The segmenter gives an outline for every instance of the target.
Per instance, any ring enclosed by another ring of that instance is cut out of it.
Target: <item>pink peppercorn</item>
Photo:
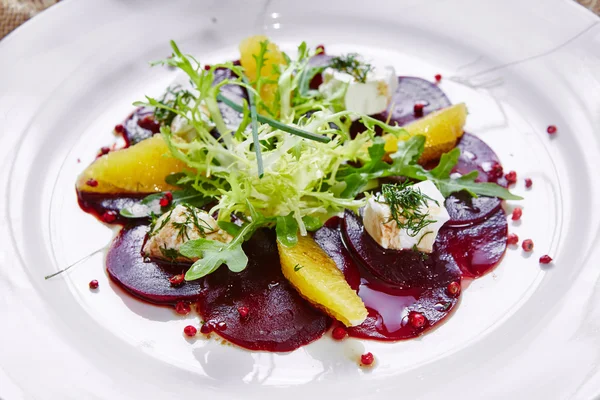
[[[374,363],[374,357],[372,353],[370,352],[361,355],[361,364],[368,366]]]

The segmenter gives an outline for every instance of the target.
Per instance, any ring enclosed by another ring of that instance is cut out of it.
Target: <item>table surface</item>
[[[57,3],[60,0],[0,0],[0,40],[20,25],[40,12]],[[576,0],[576,1],[600,15],[600,0]]]

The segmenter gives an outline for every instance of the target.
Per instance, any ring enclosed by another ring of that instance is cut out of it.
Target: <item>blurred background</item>
[[[17,27],[32,17],[58,2],[60,0],[0,0],[0,39],[7,35]],[[581,4],[595,12],[596,14],[600,15],[600,0],[576,0]],[[494,0],[498,2],[503,0]]]

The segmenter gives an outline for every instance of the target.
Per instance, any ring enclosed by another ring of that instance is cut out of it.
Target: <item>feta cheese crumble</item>
[[[385,111],[398,85],[398,79],[393,67],[388,66],[380,68],[375,68],[368,72],[366,76],[365,82],[359,82],[351,75],[328,67],[323,73],[323,84],[320,85],[319,90],[325,98],[343,98],[344,106],[346,110],[368,115],[376,114]]]
[[[162,215],[155,223],[143,248],[144,255],[155,259],[162,259],[170,261],[188,261],[190,260],[180,254],[179,250],[186,241],[202,238],[228,243],[234,238],[220,228],[214,218],[204,211],[191,206],[178,204],[173,210]],[[192,259],[193,262],[198,259]]]
[[[392,216],[392,210],[383,195],[379,194],[369,199],[364,209],[363,222],[365,229],[374,240],[385,249],[393,249],[398,250],[415,248],[422,252],[431,253],[439,230],[450,218],[444,204],[445,199],[432,181],[424,181],[408,187],[413,190],[418,190],[424,197],[426,205],[422,204],[417,211],[427,215],[427,220],[431,221],[415,233],[406,228],[401,228]]]

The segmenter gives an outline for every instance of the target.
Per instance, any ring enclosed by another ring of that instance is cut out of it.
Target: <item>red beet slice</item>
[[[144,107],[139,107],[122,123],[123,129],[120,133],[123,137],[126,143],[126,148],[152,136],[160,131],[160,125],[153,120],[154,111],[152,108]]]
[[[348,334],[355,337],[388,341],[412,338],[421,335],[435,326],[448,316],[458,301],[459,294],[454,296],[449,295],[447,291],[447,276],[440,275],[432,276],[427,285],[430,289],[413,288],[409,289],[402,289],[385,283],[354,263],[350,254],[344,245],[340,229],[343,224],[340,218],[334,217],[327,222],[325,226],[315,233],[315,239],[333,259],[341,270],[345,272],[346,278],[352,286],[356,273],[360,274],[360,284],[358,293],[370,313],[363,324],[348,329]],[[427,320],[426,326],[420,328],[414,328],[408,321],[409,312],[418,312],[424,315]],[[454,282],[461,283],[460,269],[450,261],[453,266],[448,268],[451,277]]]
[[[324,67],[328,65],[333,57],[328,55],[323,54],[319,54],[312,57],[309,61],[309,65],[313,67]],[[323,76],[319,73],[314,76],[311,81],[309,85],[310,89],[316,90],[323,82]]]
[[[494,213],[501,208],[501,200],[497,198],[483,196],[475,198],[465,192],[458,192],[446,198],[445,205],[451,219],[446,224],[446,226],[468,226],[482,221]]]
[[[94,215],[100,219],[103,214],[107,212],[112,212],[116,217],[113,223],[123,223],[131,219],[120,216],[120,209],[129,208],[141,202],[148,194],[132,194],[128,195],[120,194],[108,194],[83,192],[77,191],[79,205],[83,211]]]
[[[179,301],[194,301],[199,298],[201,291],[201,281],[184,282],[181,286],[173,287],[168,279],[174,275],[184,273],[189,266],[177,264],[150,262],[145,262],[141,253],[144,241],[149,228],[144,225],[123,228],[114,240],[108,253],[106,261],[107,270],[111,278],[127,291],[142,299],[153,303],[164,304],[173,304]]]
[[[435,84],[421,78],[404,76],[398,77],[398,86],[392,97],[389,108],[386,111],[372,116],[382,121],[388,121],[392,125],[396,124],[402,126],[429,114],[437,110],[450,106],[451,102],[442,90]],[[360,121],[356,121],[351,125],[350,132],[353,137],[365,129],[363,125]],[[424,104],[422,113],[416,114],[413,107],[418,103]],[[380,128],[376,128],[376,133],[381,133]]]
[[[459,141],[457,146],[461,151],[461,155],[457,164],[452,172],[463,174],[463,175],[475,170],[479,173],[477,181],[482,182],[493,182],[501,185],[506,186],[506,181],[503,176],[502,169],[499,159],[495,153],[487,144],[477,137],[466,132]],[[447,198],[445,204],[451,219],[448,223],[448,226],[464,226],[480,222],[494,213],[501,207],[501,199],[490,197],[483,197],[473,198],[465,193],[455,193]]]
[[[249,259],[249,266],[241,273],[234,273],[223,267],[205,278],[203,294],[199,304],[199,310],[209,327],[216,333],[233,343],[251,350],[261,350],[281,352],[291,351],[311,342],[322,336],[329,327],[331,322],[330,318],[314,308],[295,291],[282,274],[274,233],[270,231],[265,230],[257,232],[243,247]],[[243,318],[240,314],[238,307],[246,307],[249,314]]]
[[[438,85],[423,79],[415,77],[400,76],[398,79],[398,86],[393,96],[390,107],[393,106],[393,110],[389,109],[374,117],[385,121],[390,117],[390,125],[396,123],[402,126],[442,108],[448,107],[452,104],[448,98]],[[422,115],[415,115],[414,106],[417,102],[424,104]]]
[[[432,289],[441,285],[445,286],[451,282],[457,280],[460,275],[458,268],[451,257],[447,254],[436,251],[430,254],[426,255],[417,251],[407,250],[394,250],[384,249],[376,243],[366,231],[359,217],[350,211],[346,211],[342,227],[343,235],[350,250],[364,268],[383,281],[396,287],[406,289],[412,288],[427,289]]]
[[[309,60],[308,64],[312,67],[325,67],[329,65],[331,60],[335,57],[329,55],[323,54],[318,54],[320,55],[315,55]]]
[[[502,167],[499,159],[493,150],[482,140],[476,136],[468,133],[465,133],[458,142],[456,147],[462,151],[458,162],[453,172],[464,175],[476,169],[479,173],[476,181],[481,182],[495,182],[506,187],[507,183],[503,176]]]
[[[329,219],[322,228],[315,232],[314,239],[325,252],[331,257],[338,267],[344,274],[346,280],[352,289],[358,290],[361,279],[358,267],[344,246],[340,229],[341,219],[336,216]]]
[[[508,225],[504,210],[500,208],[487,219],[477,224],[468,227],[456,228],[446,226],[441,229],[436,240],[437,251],[450,253],[466,277],[479,277],[487,273],[499,263],[505,253],[507,244]]]
[[[220,91],[227,97],[238,104],[242,104],[244,100],[248,101],[247,90],[238,85],[228,84],[221,87]],[[242,120],[242,116],[235,110],[219,101],[218,105],[224,120],[227,125],[238,126]],[[218,68],[214,71],[215,77],[212,85],[216,85],[226,79],[230,79],[234,80],[238,78],[236,74],[232,70],[225,68]]]

